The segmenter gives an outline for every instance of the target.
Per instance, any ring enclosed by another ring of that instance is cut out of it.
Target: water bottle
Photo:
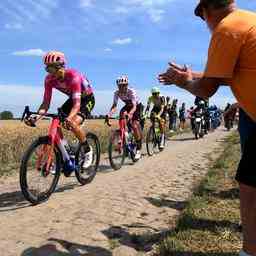
[[[62,143],[68,153],[70,152],[70,147],[66,139],[64,139],[63,138]]]
[[[71,161],[74,168],[75,168],[75,156],[76,155],[72,154],[70,156],[70,161]]]

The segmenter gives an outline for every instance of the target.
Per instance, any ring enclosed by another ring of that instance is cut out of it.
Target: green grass
[[[239,201],[238,188],[234,179],[235,173],[240,156],[239,136],[235,133],[223,142],[224,150],[219,158],[212,165],[207,176],[197,189],[183,212],[182,216],[178,220],[175,230],[170,231],[167,237],[158,243],[154,256],[199,256],[203,255],[216,256],[226,256],[237,255],[241,245],[241,234],[239,226],[240,215],[239,210]]]

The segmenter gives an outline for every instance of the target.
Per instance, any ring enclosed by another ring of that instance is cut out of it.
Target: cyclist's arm
[[[137,106],[137,103],[135,102],[133,102],[133,106],[129,113],[131,115],[133,115],[136,110]]]
[[[117,105],[115,104],[113,104],[108,114],[108,116],[111,116],[115,113],[117,109]]]
[[[165,105],[163,103],[161,106],[161,109],[158,115],[159,116],[161,116],[163,114]]]
[[[136,93],[134,90],[131,90],[131,93],[130,98],[133,105],[133,106],[129,113],[131,115],[133,115],[136,110],[137,106],[137,102]]]
[[[117,110],[118,98],[118,94],[116,91],[114,94],[113,103],[111,108],[108,114],[108,116],[112,116],[116,111]]]
[[[149,112],[151,104],[151,99],[149,98],[147,102],[147,106],[145,110],[145,114],[147,114]]]
[[[45,115],[43,114],[47,113],[48,109],[49,109],[52,96],[52,90],[53,88],[49,77],[46,77],[45,82],[45,88],[44,92],[43,101],[38,110],[38,113],[41,115]]]

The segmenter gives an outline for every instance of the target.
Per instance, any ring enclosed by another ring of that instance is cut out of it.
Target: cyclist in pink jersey
[[[128,117],[128,119],[132,121],[132,126],[134,133],[137,145],[137,151],[135,157],[135,159],[139,160],[141,156],[142,140],[142,133],[140,123],[141,112],[142,108],[142,104],[140,103],[135,90],[131,88],[128,88],[128,77],[123,75],[124,76],[119,77],[116,81],[118,88],[118,89],[114,94],[114,98],[112,106],[110,111],[107,115],[108,117],[112,116],[112,114],[116,112],[118,101],[120,98],[125,104],[125,106],[121,109],[120,113],[120,117],[124,119],[124,114],[127,113]]]
[[[68,69],[65,67],[66,63],[65,57],[63,53],[54,51],[49,51],[44,57],[45,70],[49,73],[45,79],[45,88],[43,100],[42,104],[39,108],[38,112],[40,116],[35,118],[33,117],[25,122],[29,125],[35,124],[48,110],[49,109],[52,96],[52,91],[54,88],[60,91],[65,94],[69,97],[67,101],[62,105],[61,109],[67,116],[65,124],[65,127],[73,132],[78,139],[80,143],[87,143],[86,140],[85,132],[82,130],[81,125],[85,119],[89,117],[92,110],[95,104],[95,100],[92,88],[87,78],[82,75],[74,69]],[[83,167],[88,168],[92,161],[92,151],[88,144],[88,145],[84,163]]]

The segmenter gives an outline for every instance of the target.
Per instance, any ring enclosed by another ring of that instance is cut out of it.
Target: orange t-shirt
[[[213,32],[208,54],[208,62],[204,73],[204,77],[217,78],[221,78],[229,82],[232,90],[240,105],[252,119],[256,121],[256,13],[242,10],[236,10],[230,14],[221,21]]]

